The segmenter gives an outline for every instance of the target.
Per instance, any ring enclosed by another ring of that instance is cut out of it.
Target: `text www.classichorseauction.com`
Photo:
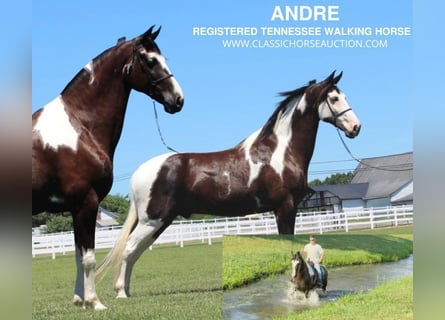
[[[269,48],[357,48],[371,49],[384,48],[389,47],[391,38],[412,35],[411,27],[307,27],[294,26],[290,27],[276,27],[266,26],[256,27],[252,26],[246,27],[224,26],[218,27],[192,27],[192,33],[194,36],[205,37],[219,37],[223,48],[250,48],[254,49]]]
[[[222,40],[222,44],[224,48],[250,48],[254,49],[271,48],[348,48],[388,48],[388,40],[357,40],[359,39],[351,40],[342,39],[332,40],[303,39],[298,40],[288,39],[276,39],[268,40],[256,39],[254,40]]]

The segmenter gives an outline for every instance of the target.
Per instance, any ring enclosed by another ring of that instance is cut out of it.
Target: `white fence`
[[[224,235],[273,234],[278,234],[275,218],[273,214],[265,214],[253,216],[204,220],[175,221],[166,229],[156,241],[155,244],[173,243],[182,246],[188,241],[198,241],[211,244],[213,239],[220,238]],[[317,212],[296,216],[295,233],[320,233],[343,230],[347,232],[352,229],[372,229],[385,226],[395,226],[413,223],[413,205],[396,207],[368,208],[338,213],[328,212]],[[75,251],[74,242],[74,234],[70,232],[42,235],[32,237],[32,256],[43,254],[51,254],[54,260],[56,255]],[[107,249],[112,247],[120,232],[120,227],[96,229],[96,249]]]

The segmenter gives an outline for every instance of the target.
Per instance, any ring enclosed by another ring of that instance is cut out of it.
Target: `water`
[[[242,288],[233,290],[224,294],[223,301],[223,320],[260,320],[269,319],[274,316],[281,316],[316,307],[320,305],[337,299],[347,294],[367,291],[384,282],[397,279],[406,276],[411,275],[413,270],[413,257],[412,256],[397,262],[369,265],[348,266],[328,269],[329,275],[327,291],[327,295],[312,293],[307,300],[302,293],[297,292],[295,295],[293,288],[290,284],[290,275],[281,275],[277,277],[266,279]]]

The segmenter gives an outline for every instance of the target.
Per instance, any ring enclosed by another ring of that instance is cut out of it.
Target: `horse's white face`
[[[157,52],[153,52],[142,49],[138,53],[144,57],[146,68],[152,78],[153,87],[150,92],[152,97],[159,102],[164,104],[165,110],[170,113],[174,113],[180,111],[183,105],[184,97],[181,87],[170,71],[166,61],[165,57]]]
[[[299,263],[300,261],[297,259],[293,259],[291,260],[292,266],[292,277],[293,279],[296,275],[296,267]]]
[[[318,110],[320,119],[331,123],[345,132],[345,135],[350,138],[356,137],[359,133],[361,127],[361,123],[355,114],[352,110],[347,101],[345,95],[336,88],[334,88],[327,94],[327,98],[320,104]]]

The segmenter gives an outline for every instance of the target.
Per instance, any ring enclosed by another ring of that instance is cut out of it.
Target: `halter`
[[[125,64],[123,68],[122,72],[127,75],[130,75],[132,71],[135,58],[138,61],[142,69],[146,74],[150,74],[150,70],[144,61],[140,52],[134,41],[132,45],[133,49],[133,56],[131,61],[129,64]],[[150,82],[152,87],[156,87],[159,83],[174,76],[170,73],[168,74]]]
[[[339,128],[339,126],[337,124],[337,119],[344,114],[349,111],[352,111],[352,108],[348,108],[336,114],[331,106],[329,102],[329,100],[327,97],[326,102],[331,113],[333,118],[333,123],[335,126],[335,127]]]

